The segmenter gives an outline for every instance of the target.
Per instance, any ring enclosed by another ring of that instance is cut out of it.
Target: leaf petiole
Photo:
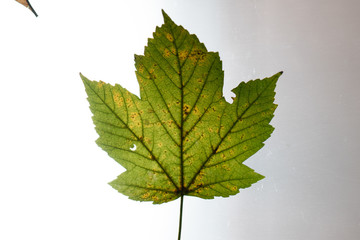
[[[178,239],[179,240],[181,239],[181,236],[182,222],[183,206],[183,202],[184,196],[182,193],[180,203],[180,211],[179,224]]]

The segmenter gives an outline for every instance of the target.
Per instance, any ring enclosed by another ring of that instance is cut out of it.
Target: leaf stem
[[[180,206],[180,213],[179,224],[178,239],[179,240],[181,240],[181,236],[182,222],[183,206],[183,202],[184,196],[182,193],[181,197]]]

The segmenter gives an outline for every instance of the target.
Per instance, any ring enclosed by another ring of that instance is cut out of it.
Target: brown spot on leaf
[[[196,188],[200,188],[204,186],[204,184],[202,183],[200,183],[196,185]]]
[[[152,200],[156,202],[157,201],[160,199],[156,196],[152,196]]]
[[[167,120],[167,125],[170,127],[174,126],[174,121],[173,120],[169,120],[168,122]]]
[[[188,51],[184,50],[180,51],[179,52],[179,58],[182,62],[183,61],[187,58],[188,54]]]
[[[142,64],[141,63],[138,67],[138,69],[139,73],[143,73],[144,71],[144,65]]]
[[[199,109],[196,105],[193,110],[194,114],[197,114],[195,115],[199,114]]]
[[[130,118],[134,120],[138,115],[138,113],[137,112],[133,112],[130,114]]]
[[[202,188],[200,188],[194,191],[197,193],[200,193],[204,190]]]
[[[166,37],[170,42],[173,42],[174,40],[173,36],[169,33],[168,34],[167,32]]]
[[[223,164],[222,167],[224,169],[227,171],[230,171],[231,170],[229,166],[227,164]]]
[[[189,114],[191,109],[191,106],[187,104],[184,104],[183,107],[183,113],[185,116]]]
[[[164,48],[163,56],[166,58],[170,57],[171,53],[167,48],[165,50]]]
[[[196,49],[192,51],[189,56],[190,59],[195,62],[198,61],[203,61],[205,59],[206,53],[203,51],[199,49]]]

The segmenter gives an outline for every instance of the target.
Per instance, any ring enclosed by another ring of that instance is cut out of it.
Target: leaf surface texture
[[[237,194],[240,188],[247,188],[264,177],[242,163],[261,148],[264,141],[269,138],[274,129],[269,123],[276,107],[274,103],[275,87],[281,72],[269,78],[240,83],[233,91],[235,95],[231,104],[224,99],[222,91],[224,74],[218,53],[208,52],[204,44],[182,27],[177,25],[163,11],[164,23],[161,27],[157,27],[152,39],[149,39],[144,54],[135,56],[136,75],[140,86],[140,98],[118,85],[113,86],[104,82],[91,81],[81,75],[85,86],[96,130],[99,136],[96,143],[127,170],[110,183],[113,188],[135,200],[152,202],[158,204],[174,200],[183,195],[189,195],[209,199],[219,196],[226,197]]]

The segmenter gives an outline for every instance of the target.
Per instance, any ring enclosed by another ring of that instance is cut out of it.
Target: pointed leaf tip
[[[88,77],[87,79],[81,72],[79,74],[81,79],[84,85],[85,84],[86,86],[86,81],[89,81]]]
[[[167,23],[168,21],[172,22],[171,18],[168,16],[166,12],[162,9],[163,19],[164,17],[164,22]]]
[[[79,74],[82,80],[85,78],[87,78],[80,72]]]
[[[281,71],[279,72],[272,77],[276,77],[277,79],[280,78],[280,77],[283,73],[283,71]]]

